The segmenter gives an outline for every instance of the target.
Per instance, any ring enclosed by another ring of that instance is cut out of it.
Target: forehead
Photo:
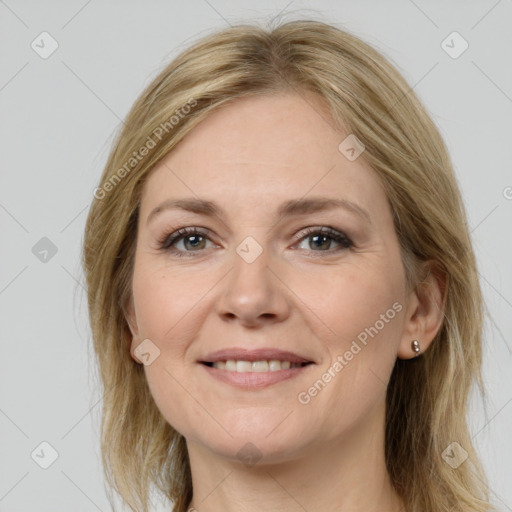
[[[349,134],[336,128],[323,104],[313,95],[277,94],[238,99],[210,114],[191,131],[184,138],[152,172],[144,187],[141,209],[144,217],[158,202],[192,196],[215,199],[236,209],[260,209],[264,205],[305,197],[309,195],[339,197],[356,202],[366,209],[377,210],[387,207],[384,191],[375,173],[362,157],[351,162],[337,147]]]

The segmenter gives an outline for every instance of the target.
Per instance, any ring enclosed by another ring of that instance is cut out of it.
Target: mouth
[[[300,368],[310,364],[315,364],[312,362],[307,362],[297,363],[286,360],[278,360],[276,359],[252,361],[227,359],[229,360],[210,362],[202,361],[200,363],[210,367],[233,372],[243,373],[250,372],[272,372],[282,370],[287,370],[291,368]]]
[[[296,353],[288,351],[268,348],[254,349],[250,350],[237,347],[218,350],[207,355],[202,359],[197,361],[210,367],[228,371],[244,373],[247,372],[270,372],[282,370],[287,370],[291,368],[299,368],[316,362]]]
[[[210,375],[228,384],[247,389],[265,387],[294,377],[302,373],[306,367],[316,365],[315,361],[291,352],[273,349],[264,349],[250,350],[239,348],[225,349],[209,354],[203,359],[198,361],[207,371]]]

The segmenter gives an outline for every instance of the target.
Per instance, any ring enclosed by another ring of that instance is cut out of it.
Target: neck
[[[299,512],[318,510],[326,512],[404,512],[403,502],[393,488],[386,468],[384,454],[384,411],[380,411],[381,421],[365,426],[359,425],[341,439],[320,442],[303,450],[300,455],[281,463],[263,465],[259,463],[249,467],[237,460],[227,459],[196,443],[187,441],[193,484],[193,498],[189,507],[190,511],[204,512],[259,511]]]

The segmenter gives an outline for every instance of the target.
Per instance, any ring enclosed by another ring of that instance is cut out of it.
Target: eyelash
[[[208,237],[206,232],[200,228],[190,227],[179,229],[171,234],[166,234],[158,240],[158,248],[163,251],[172,253],[178,257],[193,257],[193,253],[202,251],[182,251],[171,247],[174,243],[188,236],[199,235],[206,238],[211,241]],[[334,250],[322,251],[311,251],[314,252],[326,253],[330,255],[352,247],[353,243],[347,236],[340,232],[329,226],[308,228],[293,237],[300,241],[313,235],[319,234],[330,238],[341,245],[342,247]]]

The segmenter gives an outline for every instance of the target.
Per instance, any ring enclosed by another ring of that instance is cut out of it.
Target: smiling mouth
[[[311,362],[307,362],[297,363],[284,360],[261,360],[257,361],[237,360],[230,359],[223,361],[208,362],[202,361],[201,363],[209,367],[230,372],[244,373],[253,372],[258,372],[262,373],[267,372],[274,372],[282,370],[286,370],[300,368],[313,363]]]

